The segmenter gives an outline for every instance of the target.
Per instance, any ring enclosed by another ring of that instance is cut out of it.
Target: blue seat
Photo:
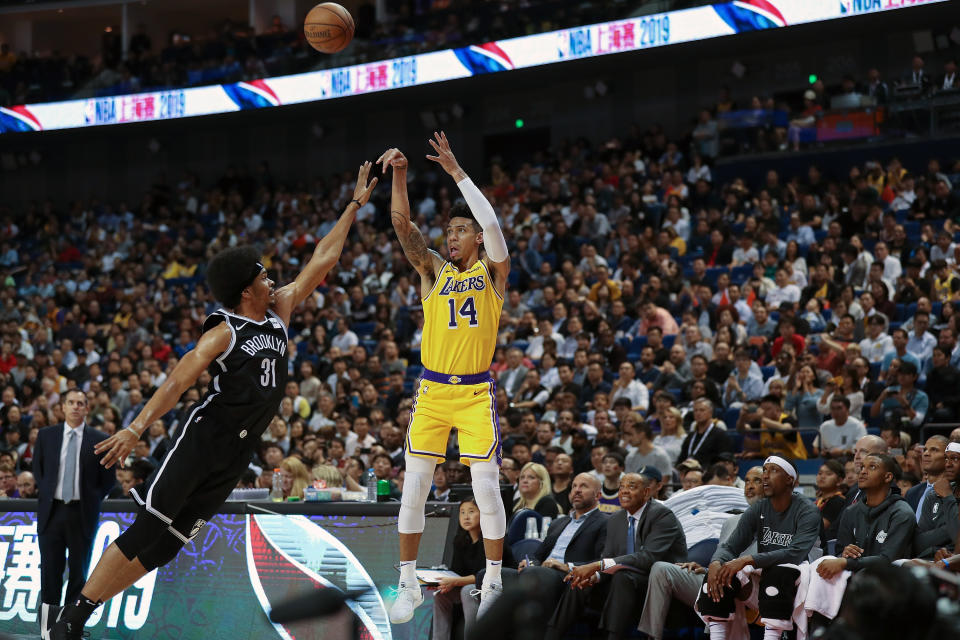
[[[647,344],[647,336],[637,336],[630,342],[628,350],[628,356],[633,355],[639,356],[644,348]]]
[[[723,420],[729,430],[736,430],[736,425],[740,415],[740,408],[729,408],[724,410],[723,416]]]
[[[719,543],[719,539],[710,539],[703,540],[693,545],[687,552],[687,560],[691,562],[695,562],[704,567],[708,567]]]
[[[542,520],[542,515],[531,509],[523,509],[514,515],[507,532],[507,543],[510,544],[512,549],[513,545],[519,541],[525,539],[526,527],[527,519],[532,517],[536,520],[538,533]]]
[[[765,381],[767,380],[776,373],[776,366],[764,366],[760,368],[763,379]]]
[[[663,347],[669,350],[673,345],[677,336],[673,334],[663,335],[662,339],[662,343]]]
[[[351,329],[359,338],[363,339],[371,336],[375,328],[375,322],[358,322],[351,325]]]

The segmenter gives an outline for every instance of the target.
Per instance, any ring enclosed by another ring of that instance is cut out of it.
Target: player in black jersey
[[[95,449],[106,468],[124,461],[149,425],[171,410],[182,395],[206,369],[213,378],[205,399],[193,409],[174,446],[147,484],[148,490],[135,493],[135,499],[142,507],[132,525],[108,547],[81,592],[79,600],[63,609],[51,633],[55,640],[81,638],[85,622],[98,606],[129,586],[146,573],[172,560],[184,545],[197,535],[209,518],[217,512],[246,469],[267,425],[279,408],[287,377],[287,324],[294,308],[316,289],[338,260],[358,209],[367,202],[378,178],[367,183],[371,165],[368,161],[360,169],[352,201],[329,234],[318,243],[311,258],[294,282],[277,290],[259,261],[259,253],[251,247],[230,248],[215,256],[209,266],[207,279],[214,296],[226,307],[208,316],[196,348],[185,355],[129,427],[98,444]]]

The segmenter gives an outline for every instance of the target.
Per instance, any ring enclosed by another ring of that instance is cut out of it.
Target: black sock
[[[94,612],[103,602],[93,602],[81,594],[75,604],[64,607],[57,621],[63,621],[78,626],[82,627]]]

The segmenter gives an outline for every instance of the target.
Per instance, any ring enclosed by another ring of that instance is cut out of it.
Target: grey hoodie
[[[864,498],[846,509],[841,516],[837,535],[836,550],[838,557],[846,546],[854,544],[864,550],[861,558],[847,558],[847,569],[854,571],[872,564],[887,563],[910,556],[916,522],[914,513],[900,495],[889,493],[885,499],[876,507],[869,507]]]

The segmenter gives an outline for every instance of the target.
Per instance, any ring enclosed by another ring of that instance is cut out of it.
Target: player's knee
[[[137,554],[141,563],[148,572],[152,570],[165,565],[174,559],[183,547],[185,543],[168,528],[154,543]]]
[[[401,495],[401,506],[398,518],[398,533],[420,533],[424,530],[425,524],[424,506],[430,491],[435,463],[421,459],[417,459],[408,455],[403,488]]]
[[[140,556],[141,551],[150,546],[162,537],[167,530],[168,525],[149,512],[142,510],[131,525],[115,541],[117,547],[127,560],[131,561]]]
[[[758,597],[758,608],[762,618],[769,619],[788,620],[792,617],[797,587],[800,576],[800,570],[790,567],[776,566],[764,570],[760,580],[760,591]]]
[[[499,480],[499,474],[494,464],[493,471],[482,466],[483,463],[475,463],[471,469],[473,493],[480,513],[480,524],[484,538],[493,539],[504,538],[506,531],[505,511],[500,493]]]
[[[736,605],[735,601],[736,591],[732,586],[727,586],[723,588],[722,595],[719,601],[714,601],[710,596],[708,592],[708,585],[707,576],[705,575],[699,592],[695,607],[696,609],[705,620],[729,620],[732,616],[735,610]],[[739,584],[736,580],[734,584]]]

